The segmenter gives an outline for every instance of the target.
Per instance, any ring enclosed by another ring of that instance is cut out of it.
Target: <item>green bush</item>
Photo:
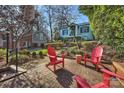
[[[77,47],[75,45],[74,47],[70,47],[63,51],[66,51],[70,54],[74,54],[74,55],[78,54],[82,54],[81,53]]]
[[[93,42],[88,41],[84,43],[83,44],[83,45],[85,49],[87,52],[91,52],[94,47],[96,46],[97,42],[91,41]]]
[[[0,49],[0,59],[3,59],[4,58],[6,54],[6,50],[4,49]]]
[[[22,64],[23,63],[30,61],[30,57],[28,55],[20,54],[22,55],[18,55],[18,63]],[[14,56],[10,58],[10,64],[16,64],[16,55],[14,55]]]
[[[61,42],[56,42],[54,43],[49,43],[45,44],[46,49],[47,48],[49,44],[50,45],[56,49],[61,49],[59,48],[63,46],[63,43]]]
[[[30,56],[31,55],[30,51],[27,51],[27,55]]]
[[[42,49],[43,55],[47,55],[48,52],[47,49],[43,49],[43,51]]]
[[[35,58],[37,57],[37,55],[35,51],[32,53],[32,57]]]
[[[30,51],[26,49],[24,49],[20,51],[19,50],[19,54],[22,54],[30,56]]]
[[[47,55],[47,49],[40,49],[40,50],[32,51],[31,54],[34,52],[36,52],[37,56],[41,50],[42,51],[43,55]]]
[[[76,38],[75,36],[76,40],[79,40],[77,41],[82,40],[80,36],[76,36]]]
[[[68,40],[68,37],[64,37],[66,38],[63,38],[63,42],[65,42],[65,44]]]
[[[63,38],[63,42],[72,41],[74,40],[74,38],[78,41],[82,40],[81,39],[81,37],[79,36],[75,36],[77,37],[67,37]]]
[[[39,54],[40,58],[43,58],[43,52],[41,51],[39,51]]]
[[[76,51],[75,50],[71,50],[71,53],[75,55],[76,53]]]

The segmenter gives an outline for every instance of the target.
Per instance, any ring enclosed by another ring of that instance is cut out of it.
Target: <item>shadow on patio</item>
[[[76,75],[71,72],[65,69],[58,69],[58,71],[57,69],[55,73],[57,76],[56,80],[64,87],[67,88],[71,85],[73,81],[73,76]]]

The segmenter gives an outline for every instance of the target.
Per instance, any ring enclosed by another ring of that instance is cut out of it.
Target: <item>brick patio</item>
[[[101,81],[102,79],[102,75],[99,71],[98,73],[90,63],[88,67],[86,67],[82,64],[77,64],[75,60],[65,59],[65,67],[63,70],[59,64],[55,73],[50,70],[53,70],[53,67],[48,68],[45,66],[49,61],[48,57],[43,58],[45,59],[40,59],[23,64],[21,67],[27,70],[27,73],[24,74],[7,81],[0,83],[0,87],[40,87],[59,88],[67,88],[71,87],[72,88],[76,88],[76,84],[74,80],[73,81],[73,76],[76,74],[80,75],[86,78],[91,85],[95,84]],[[114,79],[111,83],[111,87],[123,87],[118,81]]]

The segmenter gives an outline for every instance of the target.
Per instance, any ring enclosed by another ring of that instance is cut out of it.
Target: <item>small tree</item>
[[[70,26],[71,32],[72,36],[73,34],[74,40],[77,44],[77,46],[80,50],[80,47],[76,38],[75,30],[76,32],[75,28],[75,24],[71,24]]]
[[[124,39],[124,6],[118,6],[112,5],[114,6],[108,5],[94,5],[90,6],[80,6],[79,8],[80,12],[88,16],[92,30],[94,34],[96,39],[102,41],[104,43],[109,45],[118,52],[120,53],[124,52],[124,41],[123,43]]]

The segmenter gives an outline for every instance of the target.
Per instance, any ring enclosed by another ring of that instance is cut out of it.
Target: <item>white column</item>
[[[78,36],[78,25],[75,25],[75,35]]]

